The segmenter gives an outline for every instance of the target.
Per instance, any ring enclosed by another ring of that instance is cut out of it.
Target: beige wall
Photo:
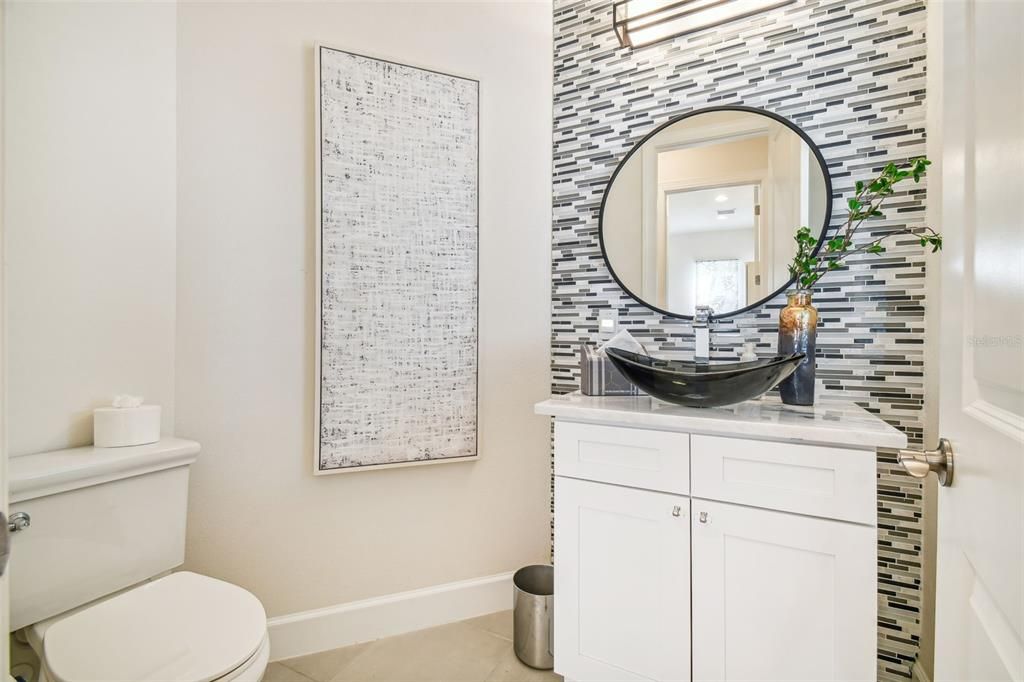
[[[167,3],[95,3],[15,2],[5,4],[4,41],[5,110],[4,199],[8,450],[13,456],[92,443],[91,410],[121,392],[135,393],[163,406],[165,431],[173,424],[175,287],[175,6]]]
[[[602,235],[606,252],[618,278],[633,292],[641,293],[643,284],[643,197],[642,166],[639,153],[617,173],[615,181],[609,188],[602,225]]]
[[[184,3],[178,14],[178,218],[177,433],[204,444],[192,478],[186,567],[232,581],[255,591],[271,616],[504,571],[548,557],[548,422],[532,414],[532,404],[548,395],[551,93],[551,8],[549,4],[325,3]],[[313,42],[317,42],[481,79],[481,203],[480,394],[481,460],[313,478],[313,227]]]
[[[773,123],[769,136],[768,158],[770,185],[767,191],[772,195],[767,198],[766,216],[762,223],[766,228],[762,245],[760,261],[764,293],[769,294],[789,280],[788,266],[796,254],[797,245],[794,237],[799,227],[810,222],[804,217],[810,212],[805,209],[802,199],[808,191],[808,179],[802,161],[808,147],[800,137],[781,124]],[[817,225],[808,225],[817,236],[823,227],[820,219]]]
[[[701,185],[706,183],[713,186],[720,182],[732,182],[738,176],[746,180],[763,175],[767,171],[769,159],[769,145],[767,135],[698,146],[688,147],[672,151],[663,152],[658,155],[658,183],[681,183]]]

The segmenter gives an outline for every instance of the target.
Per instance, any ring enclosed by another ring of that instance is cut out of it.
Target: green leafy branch
[[[847,201],[849,213],[845,226],[836,236],[827,240],[818,254],[813,254],[818,241],[807,226],[799,228],[795,237],[798,246],[796,254],[788,269],[791,276],[795,278],[797,290],[810,290],[824,274],[840,268],[845,260],[852,256],[866,253],[880,254],[886,251],[882,243],[885,239],[902,235],[913,235],[919,238],[921,246],[931,246],[934,253],[942,249],[942,236],[929,227],[919,228],[902,228],[888,233],[869,242],[853,248],[854,237],[865,221],[885,218],[882,209],[887,199],[893,195],[895,185],[910,178],[916,183],[925,175],[931,162],[924,156],[910,160],[906,165],[888,164],[877,177],[869,182],[857,181],[855,185],[855,195]]]

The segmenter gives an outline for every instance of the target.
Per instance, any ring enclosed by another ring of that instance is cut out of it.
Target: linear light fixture
[[[620,0],[613,4],[613,26],[620,43],[624,47],[638,48],[675,37],[790,4],[793,0]]]

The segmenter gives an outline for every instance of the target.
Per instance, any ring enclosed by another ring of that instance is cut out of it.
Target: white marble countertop
[[[725,436],[808,442],[864,448],[906,448],[907,440],[903,433],[852,402],[833,399],[821,399],[812,407],[785,406],[777,397],[766,397],[726,407],[710,408],[692,408],[673,405],[645,396],[586,396],[577,392],[556,396],[535,405],[535,413],[573,421],[639,428],[645,428]]]

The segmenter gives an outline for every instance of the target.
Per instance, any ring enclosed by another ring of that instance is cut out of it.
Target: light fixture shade
[[[620,0],[613,4],[613,27],[621,45],[625,47],[642,47],[664,40],[711,27],[733,20],[777,8],[790,3],[795,0]]]

